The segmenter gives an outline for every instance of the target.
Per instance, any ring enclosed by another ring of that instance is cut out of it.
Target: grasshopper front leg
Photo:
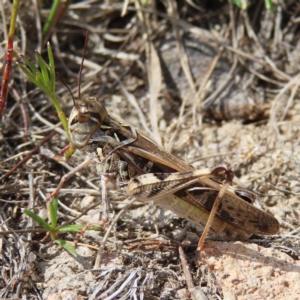
[[[222,198],[233,179],[233,173],[231,170],[229,165],[224,165],[215,168],[212,170],[210,169],[196,170],[192,172],[172,173],[153,173],[141,175],[131,179],[127,187],[127,192],[130,196],[134,196],[140,200],[152,201],[162,199],[159,203],[163,206],[163,201],[169,201],[163,199],[163,198],[186,188],[206,178],[226,176],[226,181],[224,185],[220,185],[220,189],[208,218],[206,225],[198,244],[198,251],[201,250],[214,220],[215,215]],[[198,209],[191,204],[190,207],[184,214],[191,214],[193,210]],[[205,212],[198,217],[202,220]],[[178,199],[175,205],[180,201],[179,197]]]

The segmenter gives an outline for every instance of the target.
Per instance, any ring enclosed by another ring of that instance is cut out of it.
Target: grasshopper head
[[[83,100],[78,101],[72,110],[69,119],[69,128],[71,140],[74,145],[79,149],[87,145],[90,138],[95,132],[102,124],[104,120],[108,115],[107,111],[101,104],[97,102],[96,98],[92,97]]]

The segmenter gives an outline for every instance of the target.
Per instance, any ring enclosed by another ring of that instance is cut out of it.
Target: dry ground
[[[120,16],[124,2],[81,1],[71,5],[53,32],[50,41],[55,53],[56,68],[76,94],[78,72],[84,44],[85,31],[89,30],[90,36],[81,86],[83,96],[95,96],[104,104],[110,114],[129,123],[163,145],[167,150],[198,168],[211,167],[222,161],[230,162],[236,176],[234,185],[251,190],[257,194],[256,205],[278,218],[281,227],[278,235],[271,237],[256,236],[242,243],[207,241],[201,265],[194,264],[195,245],[202,230],[169,212],[150,204],[136,203],[122,215],[113,227],[103,250],[100,269],[92,270],[97,249],[102,243],[105,232],[87,232],[79,240],[78,257],[74,258],[49,240],[37,244],[45,235],[19,232],[2,234],[0,238],[0,297],[31,299],[188,299],[187,286],[175,241],[184,243],[193,283],[197,287],[192,299],[300,299],[299,222],[299,201],[300,183],[298,179],[300,154],[299,135],[300,110],[299,91],[299,6],[296,1],[285,1],[272,14],[264,9],[263,1],[258,1],[245,12],[224,2],[210,1],[206,3],[164,1],[146,5],[140,11],[138,1],[130,3],[123,18]],[[23,76],[14,63],[11,90],[0,131],[0,173],[4,174],[25,157],[42,139],[53,131],[58,133],[43,146],[57,154],[68,142],[65,133],[57,126],[59,122],[53,106],[48,98]],[[10,214],[16,208],[30,208],[41,215],[45,213],[45,195],[56,187],[61,176],[85,158],[78,151],[66,165],[36,153],[20,168],[0,183],[1,219],[1,232],[26,229],[32,225],[26,216]],[[60,194],[60,222],[70,220],[92,204],[100,203],[99,180],[95,166],[91,165],[66,183]],[[21,52],[34,61],[34,49],[46,49],[39,37],[34,1],[22,1],[16,36],[15,59]],[[114,218],[127,201],[124,192],[111,187],[109,194],[112,205],[110,219]],[[67,116],[72,107],[71,95],[58,80],[57,92]],[[1,36],[4,41],[4,15],[8,26],[11,4],[2,0]],[[98,216],[100,204],[86,214],[85,223]],[[44,21],[49,11],[43,9],[39,18]],[[65,240],[74,241],[75,235],[64,235]],[[3,57],[5,46],[3,41],[0,50]]]

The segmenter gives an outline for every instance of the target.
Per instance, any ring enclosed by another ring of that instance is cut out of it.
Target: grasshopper
[[[103,105],[97,102],[96,98],[91,97],[84,100],[78,101],[71,112],[69,120],[69,127],[71,139],[76,148],[86,153],[87,157],[83,163],[63,177],[57,189],[49,198],[57,194],[63,183],[76,172],[94,160],[101,177],[102,198],[103,206],[103,220],[107,221],[107,202],[106,183],[111,180],[115,181],[116,185],[121,188],[126,188],[127,194],[143,201],[153,201],[159,205],[168,209],[195,224],[203,226],[210,220],[199,242],[198,248],[201,249],[209,230],[216,236],[230,240],[246,240],[253,234],[272,235],[278,233],[279,225],[277,219],[252,205],[254,195],[248,191],[235,189],[229,185],[233,177],[233,173],[228,165],[222,165],[212,169],[197,170],[172,154],[167,152],[144,135],[130,126],[121,123],[110,117]],[[226,184],[222,183],[222,179],[227,179]],[[221,202],[218,208],[216,202]],[[214,211],[210,217],[211,210]]]
[[[69,118],[69,131],[72,144],[78,149],[86,153],[86,159],[70,172],[63,176],[57,188],[46,200],[50,200],[57,194],[62,186],[71,176],[94,160],[101,179],[102,201],[102,220],[107,223],[108,217],[108,206],[106,185],[108,181],[114,181],[119,188],[126,188],[127,194],[143,201],[152,201],[197,225],[205,226],[204,230],[198,244],[198,251],[202,248],[210,230],[214,235],[229,240],[246,240],[253,234],[272,235],[278,233],[279,225],[277,219],[252,205],[255,197],[250,191],[234,189],[230,185],[234,175],[228,164],[223,164],[212,169],[197,170],[180,159],[166,151],[147,137],[130,126],[121,123],[110,117],[106,109],[93,96],[89,98],[75,102]],[[80,100],[80,80],[88,37],[87,33],[84,53],[79,74],[78,87],[78,97]]]

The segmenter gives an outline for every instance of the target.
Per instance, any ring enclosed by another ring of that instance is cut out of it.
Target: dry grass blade
[[[154,137],[155,135],[155,141],[161,146],[161,138],[158,127],[158,107],[159,109],[158,101],[158,97],[161,90],[162,82],[162,76],[159,58],[156,50],[152,42],[148,42],[147,52],[147,65],[149,85],[149,94],[150,98],[149,102],[150,108],[150,119],[151,125],[153,132]]]

